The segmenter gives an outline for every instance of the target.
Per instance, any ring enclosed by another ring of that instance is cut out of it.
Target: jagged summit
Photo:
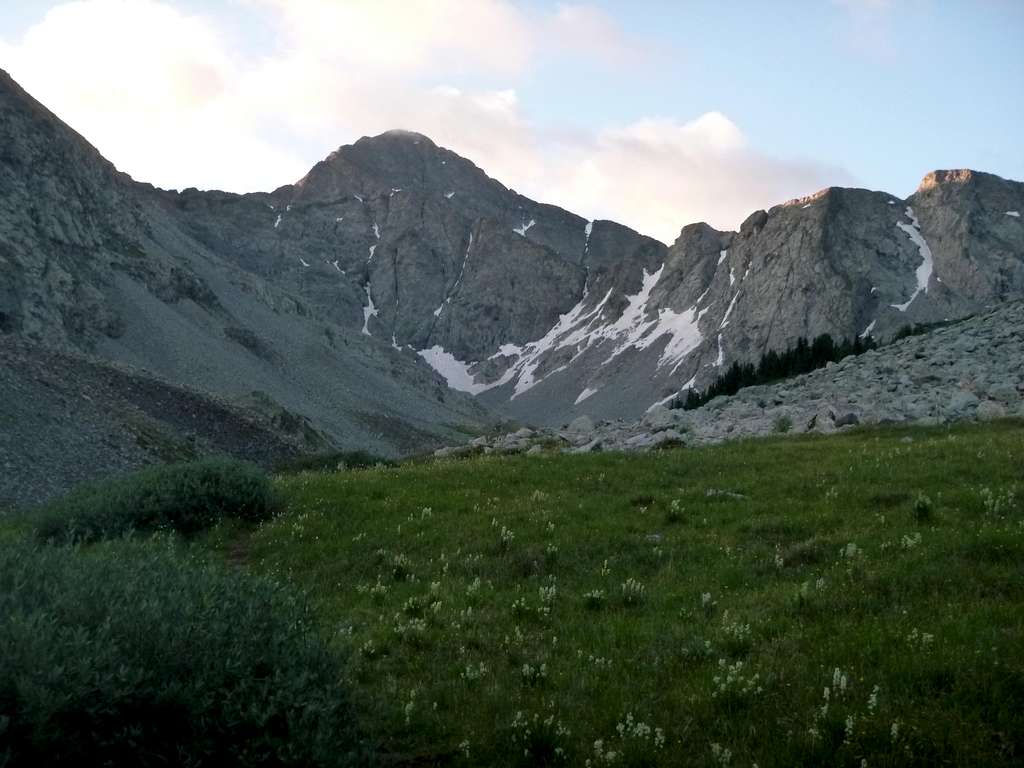
[[[988,177],[997,178],[990,174],[983,173],[969,169],[952,169],[950,170],[935,170],[930,172],[924,176],[918,187],[918,191],[925,191],[940,185],[947,184],[965,184],[970,183],[981,177]]]

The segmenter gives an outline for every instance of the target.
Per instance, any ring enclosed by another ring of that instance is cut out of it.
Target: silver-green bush
[[[180,765],[184,766],[353,765],[359,761],[347,694],[341,683],[341,669],[314,631],[313,618],[300,598],[273,582],[181,555],[159,538],[153,541],[104,543],[86,550],[20,543],[0,549],[0,765]]]
[[[269,478],[255,465],[227,458],[214,458],[192,462],[154,466],[132,474],[85,485],[33,512],[37,535],[40,540],[60,543],[69,541],[88,542],[121,536],[130,531],[173,530],[188,536],[208,528],[225,518],[259,521],[271,518],[277,509],[277,502]]]

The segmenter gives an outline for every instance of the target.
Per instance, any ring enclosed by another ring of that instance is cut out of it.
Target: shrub
[[[396,462],[362,450],[312,454],[289,459],[280,463],[275,467],[275,471],[283,473],[296,473],[308,471],[335,471],[339,469],[364,469],[381,465],[389,467],[394,466]]]
[[[933,516],[933,503],[931,499],[922,492],[919,492],[913,503],[913,516],[916,521],[921,522],[926,522],[931,520]]]
[[[773,423],[773,431],[780,434],[788,433],[792,428],[793,424],[792,419],[788,416],[783,415],[776,418]]]
[[[86,542],[121,536],[130,531],[173,530],[188,536],[211,527],[226,517],[258,522],[272,517],[278,505],[268,477],[255,466],[232,459],[207,459],[195,462],[154,466],[132,474],[82,486],[64,497],[46,505],[36,511],[36,533],[41,540],[54,542],[79,541]]]
[[[357,742],[339,665],[314,632],[313,617],[303,601],[271,581],[177,554],[167,541],[122,541],[101,544],[91,549],[42,547],[23,540],[0,551],[0,765],[191,765],[351,765],[357,761]]]

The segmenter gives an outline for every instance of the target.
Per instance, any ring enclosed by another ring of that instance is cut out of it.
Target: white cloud
[[[808,162],[775,159],[750,147],[739,127],[721,113],[711,112],[687,122],[664,119],[641,120],[623,128],[604,130],[578,152],[574,162],[562,171],[554,191],[559,201],[588,216],[615,219],[664,241],[672,242],[684,224],[703,220],[720,229],[735,228],[751,211],[803,195],[829,185],[851,183],[851,176],[840,169],[828,168]]]
[[[214,26],[203,18],[185,15],[168,4],[154,0],[84,0],[57,5],[17,43],[3,46],[3,64],[23,87],[83,135],[120,168],[143,180],[174,187],[215,186],[230,178],[230,187],[246,190],[262,186],[270,175],[294,176],[304,164],[297,156],[260,138],[249,115],[233,100],[232,91],[241,74]]]
[[[611,218],[670,242],[683,224],[701,219],[720,227],[735,227],[749,211],[849,179],[839,170],[774,159],[750,147],[739,126],[713,111],[691,120],[643,119],[621,126],[568,133],[531,123],[512,87],[530,68],[536,52],[558,34],[565,50],[606,63],[637,63],[643,54],[606,13],[585,5],[562,5],[546,16],[530,15],[506,0],[246,0],[250,13],[267,13],[283,34],[279,47],[256,60],[233,49],[213,18],[186,14],[165,0],[79,0],[57,6],[19,41],[0,46],[2,61],[21,84],[96,145],[114,163],[137,178],[168,187],[216,187],[238,191],[273,188],[298,179],[317,160],[339,144],[396,127],[417,130],[470,159],[503,183],[539,200],[558,204],[589,217]],[[471,69],[470,82],[495,84],[463,88],[463,75]]]
[[[608,13],[593,6],[574,4],[558,4],[553,15],[547,22],[546,43],[555,48],[569,48],[614,65],[621,65],[648,58],[651,43],[643,46],[628,37]]]
[[[418,73],[427,67],[460,66],[513,75],[527,65],[533,53],[535,40],[528,17],[507,0],[318,0],[251,0],[253,4],[277,10],[292,47],[307,56],[358,68],[358,72],[375,71]]]
[[[893,27],[893,14],[898,0],[833,0],[833,4],[842,11],[839,28],[839,35],[844,44],[856,53],[869,58],[887,61],[894,58],[897,51]],[[905,0],[901,0],[905,8],[909,3]]]

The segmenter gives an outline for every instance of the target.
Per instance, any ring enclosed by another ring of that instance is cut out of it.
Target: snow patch
[[[726,260],[728,253],[728,249],[724,249],[720,251],[720,256],[717,265],[719,266]]]
[[[473,233],[470,231],[469,240],[460,272],[455,282],[452,287],[448,292],[443,302],[433,313],[435,317],[439,317],[446,305],[450,303],[452,295],[454,295],[462,281],[469,258],[473,242]]]
[[[703,292],[697,299],[695,303],[695,306],[699,307],[701,303],[708,293],[712,287],[713,281],[711,285],[710,283],[707,288]]]
[[[274,224],[274,229],[278,228],[282,220],[282,215],[278,213],[276,220]]]
[[[672,365],[671,375],[675,372],[689,354],[701,344],[703,337],[699,330],[699,321],[707,310],[699,311],[695,306],[681,313],[665,308],[659,310],[658,322],[648,336],[650,343],[666,334],[670,337],[658,361],[658,368],[668,365]]]
[[[521,236],[525,236],[527,231],[531,228],[536,224],[535,220],[531,219],[528,223],[524,223],[523,225],[519,227],[514,229],[513,231]]]
[[[455,196],[455,192],[454,191],[450,191],[445,194],[445,198],[450,200],[451,199]]]
[[[373,224],[373,231],[376,239],[380,240],[380,232],[379,227],[376,221]]]
[[[583,390],[575,400],[574,405],[578,405],[599,391],[588,387]]]
[[[717,341],[717,345],[718,351],[717,358],[715,364],[716,367],[721,368],[724,364],[724,353],[722,343],[722,335],[718,333]]]
[[[813,205],[809,203],[807,204],[806,204],[801,207],[802,209],[806,209],[812,206]]]
[[[720,325],[720,330],[725,328],[728,324],[731,313],[742,291],[737,291],[730,303]]]
[[[863,339],[869,337],[876,325],[878,319],[874,319],[870,323],[860,335],[859,333],[859,338]]]
[[[611,353],[601,364],[606,365],[628,349],[644,350],[664,337],[668,339],[657,364],[658,368],[672,366],[672,373],[703,340],[698,324],[708,309],[698,311],[696,305],[680,312],[667,308],[660,309],[655,318],[648,318],[647,303],[664,270],[664,264],[654,274],[643,270],[642,285],[637,294],[626,296],[627,306],[616,321],[601,325],[602,312],[614,290],[610,288],[601,301],[587,311],[583,300],[561,318],[543,338],[526,345],[519,360],[503,377],[508,380],[517,379],[513,399],[541,381],[534,375],[545,353],[567,348],[576,348],[570,364],[591,348],[605,342],[617,342]],[[565,369],[564,365],[546,375]]]
[[[921,234],[919,222],[912,209],[909,205],[905,210],[905,214],[912,224],[899,223],[895,225],[909,236],[910,240],[917,246],[923,261],[916,271],[917,286],[909,300],[902,304],[891,304],[890,306],[904,313],[921,292],[928,292],[928,284],[933,272],[934,264],[933,256],[929,246]]]
[[[344,221],[344,217],[337,217],[335,221],[339,223]]]
[[[358,202],[363,203],[364,201],[363,197],[357,194],[353,194],[353,196]]]
[[[369,251],[368,255],[367,262],[369,262],[373,259],[377,245],[375,244],[369,247]]]
[[[601,365],[605,365],[630,348],[642,350],[667,337],[657,364],[659,369],[670,366],[673,374],[683,362],[704,340],[699,328],[700,321],[709,309],[698,310],[697,304],[682,311],[662,308],[652,317],[648,305],[653,291],[665,269],[664,264],[652,274],[643,269],[641,287],[635,295],[626,295],[627,306],[614,322],[603,322],[604,310],[615,289],[609,289],[602,299],[588,308],[589,301],[585,296],[571,309],[560,317],[544,336],[521,346],[513,344],[505,344],[490,358],[513,357],[514,361],[500,378],[488,384],[472,383],[473,392],[481,392],[515,382],[511,400],[524,394],[546,378],[565,369],[590,349],[610,342],[616,344]],[[538,371],[548,354],[565,349],[573,350],[573,357],[565,363],[540,375]],[[469,364],[461,364],[467,373]]]
[[[484,384],[478,384],[469,370],[475,363],[469,363],[458,360],[455,356],[445,350],[439,344],[430,348],[418,351],[418,355],[424,359],[434,370],[444,377],[449,387],[453,389],[475,395],[487,390],[491,386]]]
[[[339,260],[335,260],[331,262],[331,263],[338,272],[343,275],[346,274],[345,270],[342,270],[339,265]]]
[[[302,257],[298,257],[300,262],[303,266],[308,268],[311,265],[305,261]]]
[[[523,353],[523,347],[511,343],[507,343],[501,345],[496,353],[487,359],[495,359],[499,357],[520,357]]]
[[[1020,214],[1019,211],[1013,211],[1007,211],[1006,210],[1005,215],[1017,218],[1020,218]]]
[[[734,272],[733,268],[730,268],[729,279],[729,281],[730,287],[734,285],[735,281]]]
[[[369,329],[369,322],[371,317],[375,317],[379,315],[379,311],[374,305],[371,293],[371,285],[369,282],[365,285],[365,289],[367,300],[367,305],[363,307],[364,320],[364,324],[361,331],[364,335],[370,336],[372,335]]]
[[[684,392],[694,388],[697,376],[695,375],[677,391],[658,401],[657,401],[647,408],[645,412],[649,413],[659,406],[662,406],[672,401]]]

